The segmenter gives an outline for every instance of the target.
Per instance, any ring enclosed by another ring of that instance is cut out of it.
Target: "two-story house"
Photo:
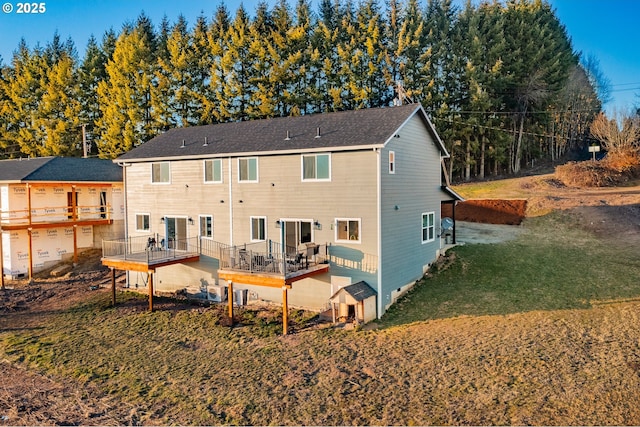
[[[365,321],[381,316],[394,301],[420,278],[441,251],[440,226],[440,201],[451,197],[443,189],[441,159],[449,155],[421,105],[410,105],[171,129],[114,160],[124,167],[128,237],[118,248],[118,242],[105,242],[105,265],[130,271],[130,285],[146,286],[152,272],[152,283],[156,290],[172,290],[188,287],[232,287],[243,298],[281,302],[313,310],[324,310],[340,288],[364,282],[373,291],[362,294],[375,301],[364,314],[365,305],[347,304],[337,307],[342,315],[352,314]],[[140,264],[136,264],[134,250],[126,256],[132,246],[147,253]],[[164,257],[170,250],[173,259]]]
[[[77,158],[45,157],[41,158],[6,160],[0,160],[0,244],[2,277],[32,277],[33,273],[60,262],[64,257],[72,257],[77,263],[78,251],[86,248],[100,247],[103,238],[114,238],[124,235],[124,196],[121,167],[108,160]]]

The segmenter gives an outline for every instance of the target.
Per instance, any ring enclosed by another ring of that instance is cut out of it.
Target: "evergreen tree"
[[[359,40],[362,46],[358,67],[357,79],[354,83],[362,89],[356,100],[362,107],[376,107],[388,105],[392,95],[389,89],[391,82],[386,80],[387,70],[387,65],[386,61],[387,55],[385,50],[383,24],[378,5],[376,0],[368,0],[360,5],[357,16],[359,33]]]
[[[129,32],[124,32],[118,37],[112,59],[106,65],[107,80],[99,82],[98,89],[100,108],[102,115],[98,122],[100,137],[98,144],[99,155],[103,158],[113,158],[129,150],[154,136],[153,128],[149,126],[151,122],[149,107],[149,95],[152,82],[152,65],[147,62],[151,54],[146,37],[136,29]]]
[[[219,83],[223,85],[220,93],[225,100],[231,100],[229,111],[229,119],[233,121],[246,120],[251,95],[250,76],[250,59],[249,50],[251,43],[249,27],[250,23],[247,15],[243,7],[239,7],[236,14],[235,18],[228,29],[229,35],[228,43],[222,57],[221,65],[227,78]]]
[[[78,96],[81,104],[80,117],[81,124],[85,125],[89,131],[86,135],[92,135],[96,123],[101,116],[97,90],[99,82],[104,81],[107,77],[105,68],[107,60],[104,51],[100,49],[94,36],[92,34],[87,45],[84,58],[78,70],[79,90]]]
[[[13,70],[8,66],[0,65],[0,158],[15,157],[19,152],[19,147],[15,140],[15,124],[12,119],[13,115],[13,110],[11,101],[9,97],[10,81],[13,77]]]
[[[37,47],[32,53],[28,47],[24,39],[22,39],[18,48],[14,53],[12,62],[13,72],[5,85],[5,95],[8,101],[9,116],[12,124],[6,136],[7,145],[18,146],[23,154],[36,157],[44,154],[43,145],[38,139],[35,127],[40,101],[45,90],[43,84],[46,80],[47,65],[43,51]]]
[[[506,5],[505,18],[509,25],[505,26],[506,51],[510,53],[509,60],[505,60],[506,88],[510,95],[510,101],[507,106],[515,112],[513,117],[512,128],[516,136],[510,150],[510,170],[515,173],[519,172],[522,165],[522,160],[525,149],[524,132],[526,122],[535,123],[535,118],[531,118],[529,114],[532,108],[545,109],[547,103],[566,81],[570,65],[576,61],[564,28],[558,21],[548,4],[537,1],[532,3],[524,0],[513,0]]]
[[[228,11],[224,5],[220,5],[217,10],[213,20],[212,20],[208,34],[208,42],[210,62],[210,69],[209,73],[210,77],[208,88],[204,99],[202,121],[205,123],[214,123],[228,121],[231,116],[232,100],[226,97],[225,88],[229,68],[223,58],[229,42],[229,31],[230,21]]]
[[[424,19],[419,9],[417,0],[409,0],[403,13],[402,22],[397,35],[396,49],[394,53],[396,67],[396,79],[394,83],[402,85],[406,94],[412,101],[419,102],[424,98],[422,87],[422,79],[424,68],[425,55],[430,54],[424,49],[427,48],[424,29]]]
[[[297,40],[290,40],[289,35],[299,37],[299,34],[293,34],[293,24],[290,10],[286,0],[280,0],[274,7],[271,14],[273,24],[273,28],[269,35],[270,49],[270,55],[272,59],[272,69],[271,84],[276,95],[276,101],[275,106],[277,115],[282,116],[288,116],[291,112],[292,106],[295,95],[292,89],[294,83],[293,69],[295,61],[293,46]]]
[[[205,124],[204,114],[204,110],[206,103],[207,85],[210,78],[210,69],[209,65],[212,61],[211,54],[208,44],[208,31],[206,18],[201,14],[197,19],[191,35],[191,51],[193,71],[192,76],[193,83],[191,96],[193,105],[193,119],[197,125]]]
[[[48,69],[45,77],[46,81],[46,88],[39,103],[37,115],[34,119],[33,124],[37,141],[40,141],[42,146],[39,151],[39,155],[72,156],[81,152],[82,133],[80,116],[82,108],[79,94],[80,90],[78,80],[76,76],[74,60],[65,53],[60,56],[55,56],[56,62]]]
[[[111,60],[113,56],[115,50],[115,46],[117,41],[117,36],[114,30],[111,28],[104,33],[101,44],[100,49],[105,60],[105,62]]]
[[[273,83],[274,49],[270,39],[271,33],[273,30],[273,24],[266,2],[260,2],[256,10],[256,17],[252,22],[250,28],[250,36],[251,44],[249,50],[250,64],[251,74],[249,84],[253,89],[250,96],[247,111],[248,118],[253,119],[257,119],[271,117],[275,115],[277,98]]]
[[[195,110],[197,105],[193,100],[193,95],[195,91],[193,77],[196,65],[191,37],[188,31],[186,19],[181,15],[172,29],[166,42],[166,58],[159,57],[152,94],[152,104],[156,126],[160,129],[166,130],[177,125],[184,127],[195,124],[199,121]]]

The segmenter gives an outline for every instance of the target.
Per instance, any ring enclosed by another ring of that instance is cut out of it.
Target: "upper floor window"
[[[211,160],[204,160],[204,181],[208,183],[222,183],[222,159],[215,159]]]
[[[249,158],[242,158],[238,159],[238,178],[239,182],[258,182],[258,158],[254,157]]]
[[[330,180],[330,154],[317,154],[313,155],[302,155],[302,180],[305,181]]]
[[[395,174],[395,152],[393,151],[389,151],[389,173],[391,174]]]
[[[435,238],[435,215],[434,211],[429,213],[422,213],[422,243],[433,241]]]
[[[152,163],[152,183],[170,183],[170,166],[169,162],[160,162],[158,163]]]
[[[210,215],[199,215],[199,233],[200,237],[213,238],[213,217]]]
[[[149,231],[150,229],[150,215],[148,214],[136,214],[136,231]]]
[[[360,243],[361,239],[360,233],[361,225],[361,219],[338,218],[336,221],[336,233],[335,238],[336,242]]]

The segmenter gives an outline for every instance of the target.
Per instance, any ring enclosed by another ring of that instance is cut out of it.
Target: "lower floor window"
[[[251,217],[251,241],[262,241],[266,240],[266,217]]]
[[[359,219],[338,218],[336,221],[336,234],[335,238],[336,242],[341,242],[360,243],[360,224],[361,220]]]
[[[199,231],[200,237],[213,238],[213,219],[211,215],[201,215],[199,218]]]
[[[429,213],[422,213],[422,242],[424,243],[435,240],[435,215],[434,211]]]
[[[150,215],[148,214],[136,214],[136,230],[139,231],[149,231],[150,229]]]

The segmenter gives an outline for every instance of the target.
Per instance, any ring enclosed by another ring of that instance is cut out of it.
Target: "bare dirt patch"
[[[0,377],[2,381],[0,387],[0,425],[117,425],[125,421],[133,425],[137,424],[136,409],[112,397],[106,396],[90,384],[84,384],[80,387],[77,382],[60,378],[53,378],[5,361],[0,361]]]
[[[456,219],[470,223],[507,224],[517,222],[508,222],[504,219],[520,215],[524,218],[545,215],[553,211],[564,211],[575,216],[578,222],[587,230],[615,245],[640,245],[640,185],[636,184],[622,187],[584,188],[566,185],[552,174],[505,180],[505,185],[497,190],[489,189],[481,193],[482,198],[474,199],[478,193],[469,192],[474,195],[463,203],[459,203],[456,208]],[[465,197],[465,189],[472,184],[455,187]],[[471,224],[469,231],[477,227],[487,231],[489,228]],[[503,199],[494,197],[500,194],[508,197]],[[526,201],[524,214],[522,210],[522,201]],[[443,217],[447,213],[443,205]],[[461,223],[463,229],[467,223]]]
[[[474,199],[461,202],[456,205],[455,212],[456,220],[463,221],[493,224],[519,225],[526,216],[526,211],[527,201],[523,199],[512,199],[508,200],[502,199]],[[442,206],[442,217],[451,217],[453,213],[450,203]]]

